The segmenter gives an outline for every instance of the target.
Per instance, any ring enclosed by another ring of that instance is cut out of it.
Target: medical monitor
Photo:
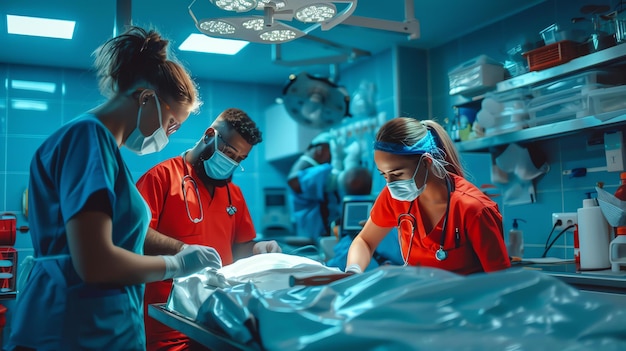
[[[361,222],[368,219],[373,203],[373,198],[369,196],[358,197],[346,197],[343,202],[342,221],[341,223],[342,235],[348,234],[353,235],[359,232],[362,228]]]

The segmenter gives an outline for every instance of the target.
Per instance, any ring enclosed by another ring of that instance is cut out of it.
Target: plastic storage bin
[[[494,88],[498,82],[504,80],[505,74],[505,69],[501,64],[491,59],[484,55],[482,55],[458,66],[448,73],[449,81],[449,95],[464,94],[474,94],[483,92]]]
[[[524,88],[505,92],[495,93],[490,92],[486,94],[481,104],[481,109],[477,116],[477,120],[480,125],[485,128],[485,136],[501,134],[527,128],[529,125],[528,103],[530,94],[528,89]]]
[[[586,87],[590,89],[620,85],[624,83],[624,73],[617,70],[593,70],[570,76],[561,78],[561,79],[537,86],[533,87],[531,91],[533,97],[539,97],[557,93],[577,88]]]
[[[588,94],[596,87],[587,86],[570,89],[557,93],[534,98],[530,101],[528,108],[530,119],[530,125],[541,125],[588,116],[592,114],[588,100]]]
[[[603,121],[610,119],[626,112],[626,85],[597,89],[589,91],[588,96],[591,114]]]

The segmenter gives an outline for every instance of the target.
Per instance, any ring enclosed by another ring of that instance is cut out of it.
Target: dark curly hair
[[[236,131],[251,145],[256,145],[262,141],[262,134],[253,120],[242,110],[235,108],[228,108],[220,114],[219,119],[225,122],[228,126]]]

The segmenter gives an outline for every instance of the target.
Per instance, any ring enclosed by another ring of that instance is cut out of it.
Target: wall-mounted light
[[[284,43],[299,38],[320,27],[324,30],[330,29],[347,19],[354,11],[358,0],[235,0],[209,0],[212,4],[222,10],[237,13],[246,13],[258,10],[258,15],[248,14],[241,16],[197,19],[191,8],[197,0],[193,0],[188,9],[191,16],[199,30],[206,35],[231,39],[245,40],[250,42],[267,43],[271,44]],[[284,22],[294,19],[307,26],[301,30]],[[336,4],[342,4],[343,9],[339,12]]]

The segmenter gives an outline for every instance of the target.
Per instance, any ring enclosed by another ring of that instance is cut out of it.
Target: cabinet
[[[457,149],[461,152],[487,152],[492,147],[518,142],[527,142],[558,137],[570,133],[578,132],[588,129],[600,129],[613,127],[626,121],[626,111],[616,117],[603,121],[594,116],[590,116],[543,125],[499,135],[490,136],[456,143]],[[564,76],[595,67],[606,67],[626,64],[626,44],[621,44],[610,48],[577,58],[564,64],[543,70],[530,72],[498,83],[495,91],[502,92],[517,88],[551,81],[555,81]],[[483,97],[477,97],[466,103],[475,103]]]
[[[265,114],[265,124],[266,128],[264,137],[265,151],[265,157],[267,161],[278,161],[283,159],[296,157],[306,150],[312,139],[319,134],[321,130],[309,127],[299,124],[286,113],[284,105],[275,104],[266,109]]]

